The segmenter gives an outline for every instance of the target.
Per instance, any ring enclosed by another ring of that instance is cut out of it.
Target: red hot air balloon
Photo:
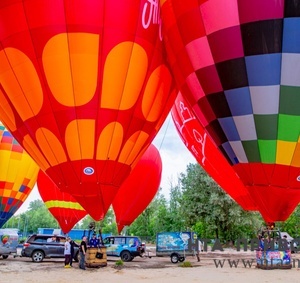
[[[194,115],[192,110],[179,92],[171,112],[173,121],[178,133],[185,145],[193,155],[205,171],[245,210],[256,210],[257,208],[248,191],[221,153],[207,134],[202,126]]]
[[[300,120],[300,110],[299,80],[300,64],[298,59],[300,52],[299,42],[300,30],[299,25],[300,1],[288,0],[230,0],[226,1],[220,0],[198,1],[162,0],[163,33],[168,56],[178,88],[193,110],[196,116],[237,175],[239,176],[250,193],[266,222],[285,221],[300,201],[300,146],[299,142]]]
[[[36,181],[39,169],[36,163],[32,159],[18,143],[8,130],[7,130],[0,121],[0,228],[8,221],[21,206],[30,194]]]
[[[0,117],[20,143],[61,190],[71,194],[96,221],[103,218],[120,186],[129,174],[152,141],[163,123],[173,104],[176,94],[173,90],[173,79],[166,65],[161,36],[160,14],[158,2],[151,3],[147,0],[130,0],[126,1],[110,0],[29,0],[23,1],[8,0],[0,2]]]
[[[58,222],[63,232],[66,234],[83,218],[88,214],[82,207],[70,194],[60,191],[56,185],[44,172],[40,170],[37,180],[38,191],[39,191],[41,197],[49,211]]]
[[[125,226],[128,226],[143,212],[153,199],[158,191],[161,182],[162,166],[162,161],[159,152],[154,145],[151,145],[143,155],[131,173],[122,185],[113,201],[112,205],[115,213],[118,230],[119,234]]]

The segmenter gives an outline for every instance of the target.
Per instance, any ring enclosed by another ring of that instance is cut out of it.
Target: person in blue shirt
[[[95,232],[92,236],[92,237],[89,242],[89,247],[98,247],[99,245],[99,239],[97,239]]]

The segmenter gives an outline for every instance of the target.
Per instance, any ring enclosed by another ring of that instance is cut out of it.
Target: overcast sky
[[[179,136],[173,123],[171,116],[169,115],[153,143],[159,151],[162,159],[163,165],[162,178],[161,185],[163,194],[165,195],[168,200],[169,196],[169,190],[171,184],[177,184],[178,176],[181,172],[185,172],[186,168],[189,163],[196,163],[196,160],[184,145]],[[24,203],[16,213],[19,214],[25,212],[28,208],[30,202],[37,199],[41,199],[36,185],[33,190],[27,199]]]

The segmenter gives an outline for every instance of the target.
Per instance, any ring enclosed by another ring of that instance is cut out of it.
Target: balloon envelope
[[[298,41],[299,35],[299,1],[249,0],[223,0],[193,1],[167,0],[162,2],[162,15],[164,26],[164,37],[169,60],[178,87],[209,135],[247,188],[267,222],[284,221],[299,203],[300,197],[300,146],[299,142],[300,120],[299,60],[300,50]]]
[[[202,126],[194,115],[192,110],[186,102],[181,93],[179,93],[171,112],[173,121],[178,133],[185,145],[193,155],[205,171],[245,210],[256,210],[257,208],[248,191],[244,185],[223,156],[221,152],[217,149],[211,138],[207,134]]]
[[[7,129],[6,129],[0,121],[0,228],[9,220],[25,201],[31,192],[36,181],[39,169],[37,165],[18,143]]]
[[[33,0],[21,1],[10,0],[0,3],[0,117],[20,143],[61,190],[71,194],[96,221],[103,218],[120,186],[156,135],[171,108],[175,98],[171,74],[165,64],[165,59],[160,31],[160,13],[146,0],[131,0],[127,1],[109,0],[52,0]]]
[[[70,194],[60,191],[56,185],[44,172],[40,170],[37,180],[38,191],[39,191],[41,197],[49,211],[58,222],[63,232],[66,234],[83,218],[88,214],[82,207]]]
[[[155,146],[151,144],[147,150],[143,155],[131,173],[120,188],[112,204],[115,214],[119,234],[125,226],[129,226],[147,207],[158,192],[161,180],[162,166],[162,161],[159,152]]]

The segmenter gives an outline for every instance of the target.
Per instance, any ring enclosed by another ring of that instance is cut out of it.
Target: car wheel
[[[35,262],[42,262],[44,258],[44,253],[41,251],[34,251],[32,255],[32,261]]]
[[[129,251],[123,251],[120,256],[122,260],[122,261],[127,262],[131,261],[132,259],[132,257]]]
[[[183,262],[185,259],[185,257],[180,257],[179,260],[179,262]]]
[[[7,259],[8,257],[8,255],[2,255],[3,260],[4,259]]]
[[[179,261],[179,255],[176,253],[171,254],[171,255],[170,259],[171,257],[171,262],[175,264],[176,263]]]

